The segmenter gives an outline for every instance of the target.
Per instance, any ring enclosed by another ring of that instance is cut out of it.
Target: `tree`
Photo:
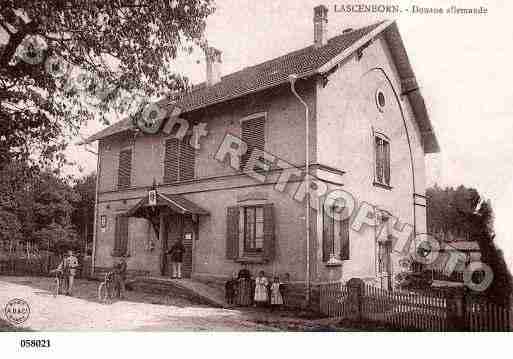
[[[68,183],[69,178],[60,178],[58,172],[54,171],[42,170],[35,166],[30,166],[25,162],[12,162],[0,169],[0,210],[9,215],[0,216],[0,227],[7,228],[19,228],[19,235],[26,245],[27,256],[31,255],[30,248],[48,248],[48,242],[41,240],[40,231],[52,225],[58,225],[69,231],[75,231],[71,225],[71,217],[77,202],[81,199]],[[71,237],[73,233],[62,237],[64,238]]]
[[[428,199],[427,215],[428,219],[428,230],[443,241],[447,241],[453,237],[448,235],[449,232],[461,238],[464,233],[466,239],[476,241],[479,245],[482,262],[490,266],[494,276],[492,283],[483,293],[486,297],[495,302],[501,304],[509,303],[513,288],[512,278],[501,251],[494,242],[495,236],[493,224],[494,218],[491,202],[483,199],[476,189],[466,187],[461,185],[455,189],[451,187],[443,189],[436,185],[426,191]]]
[[[194,45],[204,45],[203,33],[206,19],[214,10],[210,0],[97,0],[93,1],[75,0],[35,1],[1,0],[0,13],[0,56],[0,166],[14,159],[27,160],[35,155],[47,165],[54,161],[65,162],[62,152],[65,148],[67,135],[75,135],[83,121],[96,117],[106,122],[106,114],[113,109],[122,114],[132,111],[130,105],[135,94],[148,97],[159,97],[187,87],[188,80],[172,69],[173,61],[180,52],[191,52]]]
[[[95,203],[96,187],[96,172],[75,180],[73,188],[74,190],[80,197],[80,199],[74,203],[74,208],[71,220],[75,228],[79,229],[80,237],[82,240],[82,248],[86,247],[93,240]]]

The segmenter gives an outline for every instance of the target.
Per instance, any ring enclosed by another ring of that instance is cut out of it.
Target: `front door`
[[[391,261],[392,245],[392,241],[387,241],[385,242],[379,242],[378,264],[381,281],[381,288],[389,290],[392,290],[392,265]]]
[[[192,247],[194,235],[194,226],[190,216],[180,215],[170,215],[167,220],[167,249],[169,250],[177,241],[181,239],[186,251],[183,256],[182,271],[182,277],[186,278],[190,278],[192,271]],[[172,275],[171,255],[166,255],[166,261],[164,275],[171,277]]]

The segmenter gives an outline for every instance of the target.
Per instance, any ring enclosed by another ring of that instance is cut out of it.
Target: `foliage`
[[[443,240],[449,240],[447,233],[451,232],[458,235],[466,233],[469,240],[476,241],[479,245],[481,256],[481,261],[491,267],[494,277],[490,286],[483,294],[497,303],[502,304],[509,301],[513,291],[513,281],[509,270],[505,262],[502,251],[498,248],[494,241],[495,235],[493,227],[494,216],[491,201],[483,199],[476,189],[460,186],[455,189],[451,188],[444,189],[436,186],[427,190],[428,202],[427,212],[428,220],[428,228],[431,233],[438,234],[440,229],[444,232]]]
[[[46,248],[57,253],[62,253],[69,249],[78,250],[82,249],[79,238],[73,226],[69,224],[62,224],[54,222],[35,232],[34,235],[41,248]]]
[[[79,0],[35,1],[1,0],[0,12],[0,166],[14,160],[26,160],[36,155],[46,166],[54,161],[65,162],[62,152],[66,146],[66,137],[77,134],[79,128],[85,121],[94,117],[107,121],[106,115],[113,107],[120,115],[131,110],[127,105],[132,101],[120,101],[133,93],[157,97],[187,87],[187,80],[171,68],[173,61],[180,52],[191,52],[193,44],[204,45],[205,19],[214,11],[210,0],[103,0],[87,1]]]
[[[0,212],[9,213],[0,217],[0,228],[19,228],[20,239],[35,244],[43,244],[42,248],[46,248],[47,241],[42,242],[41,230],[60,226],[70,232],[75,232],[71,225],[71,216],[80,197],[68,183],[66,179],[60,178],[56,172],[40,170],[36,167],[30,167],[27,163],[15,162],[4,166],[0,171]],[[61,238],[73,239],[73,234],[69,233]]]
[[[92,173],[76,180],[73,186],[74,191],[79,195],[80,199],[75,204],[71,219],[72,224],[79,230],[81,238],[86,240],[90,244],[93,238],[94,226],[95,197],[96,193],[96,173]]]

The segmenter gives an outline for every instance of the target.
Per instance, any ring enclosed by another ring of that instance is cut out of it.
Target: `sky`
[[[239,69],[265,61],[311,44],[313,40],[313,7],[322,3],[329,8],[329,36],[335,36],[344,29],[360,27],[382,19],[396,19],[412,65],[421,88],[441,149],[440,154],[427,156],[428,184],[437,183],[442,186],[456,186],[461,184],[475,188],[485,197],[491,199],[496,215],[495,227],[499,246],[503,249],[509,266],[513,269],[513,243],[508,229],[509,215],[513,215],[513,143],[511,139],[513,131],[513,73],[511,66],[513,31],[511,24],[512,2],[480,0],[426,1],[366,2],[377,4],[398,4],[401,8],[422,7],[487,7],[488,15],[435,15],[406,13],[394,14],[346,13],[334,11],[335,7],[355,1],[334,1],[217,0],[217,12],[208,19],[206,32],[209,43],[223,52],[223,74],[228,74]],[[205,79],[205,65],[202,53],[198,52],[176,61],[176,69],[190,77],[192,83],[199,83]],[[79,146],[70,146],[69,157],[80,161],[86,173],[96,169],[96,157]],[[91,123],[80,132],[87,137],[103,127],[98,123]]]

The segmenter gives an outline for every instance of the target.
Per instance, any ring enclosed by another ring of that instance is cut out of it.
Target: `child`
[[[225,299],[227,304],[232,305],[234,304],[234,300],[236,296],[237,291],[237,287],[238,281],[236,277],[235,272],[230,279],[225,283]]]
[[[288,300],[288,294],[290,283],[290,275],[289,273],[285,273],[284,277],[284,281],[281,283],[280,284],[280,291],[282,298],[284,307],[287,307],[289,303],[287,302]]]
[[[261,306],[265,305],[268,300],[267,289],[268,281],[265,275],[264,271],[260,271],[258,275],[255,279],[255,292],[254,296],[255,306],[257,306],[257,305]]]
[[[271,284],[271,301],[270,299],[271,305],[271,310],[275,311],[274,310],[281,307],[282,304],[283,306],[283,300],[282,295],[280,291],[280,286],[281,284],[278,276],[275,276]]]

